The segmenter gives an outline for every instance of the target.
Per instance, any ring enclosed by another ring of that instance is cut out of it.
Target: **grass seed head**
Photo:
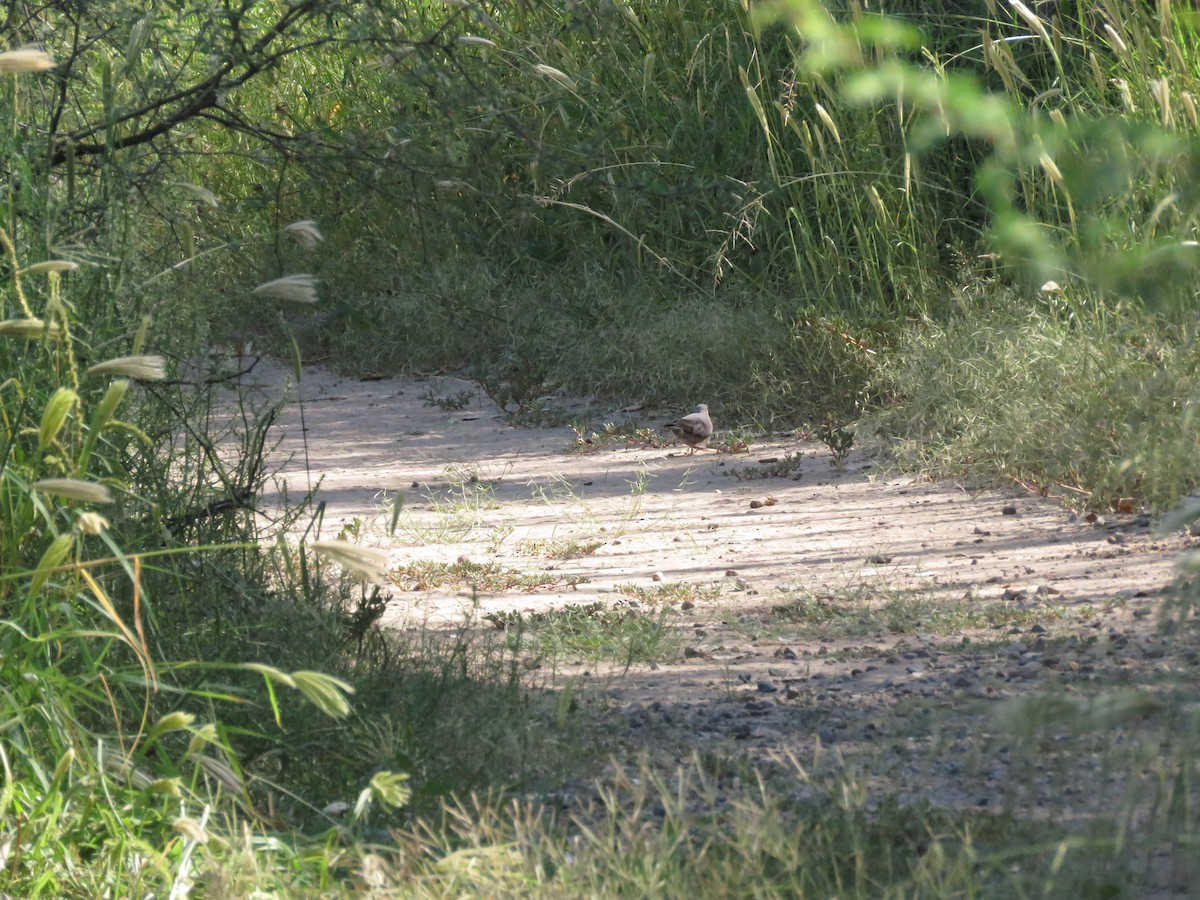
[[[88,368],[87,373],[93,375],[107,375],[151,381],[163,380],[166,376],[165,359],[157,355],[138,355],[114,358],[94,365]]]
[[[320,242],[324,239],[314,220],[301,220],[286,226],[284,230],[299,246],[306,250],[314,250]]]
[[[14,74],[44,71],[54,67],[56,63],[46,52],[32,48],[26,47],[0,53],[0,74]]]
[[[31,487],[38,492],[57,496],[69,500],[84,502],[104,503],[111,502],[112,498],[111,494],[105,486],[92,482],[76,479],[64,478],[62,479],[43,479],[33,483]]]
[[[256,296],[300,303],[314,303],[318,300],[315,289],[316,281],[315,277],[309,274],[295,274],[282,277],[262,284],[255,288],[252,293]]]

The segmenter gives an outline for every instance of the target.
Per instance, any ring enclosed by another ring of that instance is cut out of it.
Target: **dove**
[[[672,432],[675,436],[689,447],[689,454],[694,453],[696,449],[703,446],[713,433],[713,424],[706,404],[701,403],[697,405],[695,412],[679,418],[672,422],[666,424],[664,428]]]

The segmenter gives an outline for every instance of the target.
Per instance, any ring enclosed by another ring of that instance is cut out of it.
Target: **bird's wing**
[[[713,428],[711,420],[707,415],[700,413],[694,413],[684,417],[680,421],[692,434],[707,436],[712,433]]]

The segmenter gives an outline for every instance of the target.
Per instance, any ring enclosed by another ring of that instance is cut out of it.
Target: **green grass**
[[[677,659],[682,649],[682,639],[666,622],[666,611],[652,615],[629,609],[612,608],[598,601],[586,605],[570,604],[555,609],[524,614],[516,612],[491,614],[485,617],[497,628],[504,631],[513,650],[533,652],[540,662],[566,662],[581,660],[619,662],[627,667],[635,663],[654,663]]]
[[[797,481],[801,478],[800,470],[804,457],[803,453],[798,451],[784,456],[772,462],[758,464],[753,466],[737,467],[726,469],[723,474],[729,475],[739,481],[745,481],[772,478],[790,478]]]
[[[618,592],[644,603],[655,605],[660,604],[672,604],[685,602],[710,601],[720,596],[720,587],[716,585],[698,585],[682,582],[662,583],[647,587],[633,584],[618,584],[614,587]]]
[[[574,588],[588,580],[583,576],[551,572],[530,573],[508,568],[494,563],[479,563],[466,560],[460,560],[453,563],[430,561],[415,561],[398,566],[389,572],[389,578],[399,589],[407,591],[427,591],[448,586],[460,586],[491,593],[500,593],[513,590],[528,592],[553,588]]]
[[[516,541],[513,548],[519,554],[544,558],[565,560],[577,558],[593,554],[605,544],[601,541],[581,541],[571,538],[549,539],[535,539],[529,538]]]
[[[926,590],[899,590],[864,585],[827,595],[809,591],[771,606],[768,624],[785,625],[807,636],[842,638],[914,633],[949,634],[986,629],[1007,628],[1027,629],[1032,625],[1074,620],[1087,612],[1043,602],[1028,607],[1000,601],[968,601],[947,598]]]
[[[399,848],[382,852],[376,884],[414,896],[441,896],[445,893],[505,897],[651,896],[655,897],[740,896],[751,884],[759,897],[1027,896],[1045,891],[1074,896],[1121,896],[1150,866],[1113,856],[1122,839],[1116,831],[1099,829],[1074,836],[1054,822],[1025,821],[1002,813],[946,811],[885,801],[868,812],[856,799],[859,786],[850,776],[830,783],[794,762],[730,792],[696,759],[668,773],[642,768],[619,772],[596,800],[570,816],[557,816],[536,804],[518,803],[504,813],[496,802],[465,804],[451,811],[442,825],[422,828],[405,837]],[[1183,885],[1192,867],[1185,861],[1186,848],[1179,846],[1166,854],[1177,865],[1172,882]],[[801,797],[781,790],[786,782],[802,785]]]
[[[39,40],[74,66],[6,79],[0,94],[2,320],[23,320],[29,336],[0,335],[0,652],[4,787],[0,794],[0,883],[14,896],[180,895],[191,879],[213,896],[394,893],[535,896],[781,896],[1137,896],[1194,880],[1196,718],[1189,696],[1034,697],[995,719],[1028,758],[1051,754],[1067,773],[1093,758],[1144,779],[1077,828],[1048,807],[1025,817],[878,802],[854,768],[808,760],[774,768],[715,751],[704,765],[614,772],[582,806],[541,801],[599,770],[603,729],[568,701],[529,689],[539,658],[668,663],[678,650],[666,616],[584,607],[502,621],[506,635],[378,631],[379,595],[356,595],[295,537],[316,530],[299,502],[267,528],[251,512],[272,438],[273,410],[219,401],[209,347],[248,341],[359,373],[461,370],[521,422],[557,422],[541,398],[564,391],[683,407],[703,397],[727,421],[793,429],[817,423],[835,454],[874,433],[901,465],[939,476],[1018,479],[1075,505],[1168,508],[1196,484],[1194,239],[1200,229],[1197,38],[1179,4],[1079,3],[1051,19],[985,3],[959,17],[917,2],[888,7],[924,29],[906,37],[854,6],[833,19],[803,0],[785,5],[806,36],[728,3],[624,4],[415,4],[401,20],[373,3],[328,19],[382,39],[354,52],[336,34],[284,59],[284,76],[221,94],[219,114],[125,147],[123,116],[195,72],[229,20],[131,4],[43,6],[2,26],[4,48]],[[895,594],[803,598],[775,609],[776,626],[844,636],[1024,626],[1040,620],[1024,610]],[[459,471],[424,519],[400,510],[397,532],[431,542],[461,540],[497,502],[477,472]],[[481,564],[401,569],[416,584],[527,590],[571,584],[568,577]],[[285,309],[252,287],[301,270],[319,274],[319,304]],[[165,356],[171,379],[129,385],[91,365],[149,351]],[[103,154],[47,163],[47,140],[66,127],[102,137]],[[702,588],[678,584],[633,594],[649,605],[703,598]],[[327,239],[317,250],[294,244],[284,225],[316,217]],[[612,537],[630,527],[652,474],[641,473]],[[37,482],[67,477],[107,488],[91,500]],[[48,274],[28,267],[58,257],[82,264]],[[1178,595],[1185,630],[1195,584]]]
[[[1162,511],[1200,480],[1200,463],[1190,449],[1196,443],[1197,429],[1190,388],[1200,373],[1190,325],[1173,326],[1130,309],[1103,321],[1081,321],[1059,315],[1051,308],[1030,310],[1014,296],[1000,305],[992,298],[965,303],[961,313],[913,332],[896,347],[883,372],[887,390],[899,401],[868,419],[899,465],[940,477],[988,474],[1029,483],[1069,504],[1104,510],[1123,497]]]

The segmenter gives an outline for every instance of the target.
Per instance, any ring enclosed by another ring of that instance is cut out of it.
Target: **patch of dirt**
[[[835,470],[827,447],[786,435],[763,437],[743,455],[612,443],[579,453],[571,429],[516,427],[472,383],[448,377],[359,381],[315,370],[289,388],[286,370],[263,360],[242,384],[265,398],[291,397],[279,420],[279,484],[294,499],[319,482],[317,498],[325,503],[324,538],[344,533],[389,550],[392,565],[473,563],[536,577],[537,586],[493,590],[460,582],[419,590],[420,578],[393,585],[382,626],[439,626],[592,604],[664,617],[680,640],[677,658],[631,665],[531,656],[527,663],[549,682],[607,707],[614,749],[678,760],[715,748],[755,764],[791,757],[806,766],[848,772],[865,792],[964,808],[1011,809],[1067,816],[1114,804],[1141,783],[1111,766],[1113,734],[1128,742],[1130,766],[1148,751],[1138,732],[1200,665],[1193,632],[1162,635],[1155,613],[1178,556],[1194,539],[1153,534],[1148,517],[1116,514],[1090,522],[1056,503],[1018,493],[928,483],[887,474],[860,453]],[[804,456],[791,477],[739,478],[797,452]],[[666,422],[676,410],[658,416],[612,412],[607,421]],[[543,555],[572,541],[583,551],[572,559]],[[384,500],[402,495],[395,533]]]

